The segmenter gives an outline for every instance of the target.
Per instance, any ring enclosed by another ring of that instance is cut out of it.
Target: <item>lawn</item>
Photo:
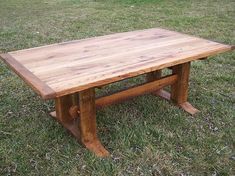
[[[150,95],[142,96],[118,105],[114,105],[98,111],[97,115],[100,139],[111,153],[111,157],[103,159],[97,158],[76,142],[74,138],[68,135],[67,131],[47,114],[54,109],[54,101],[43,101],[0,60],[0,175],[235,175],[235,168],[235,84],[235,51],[216,56],[204,61],[197,61],[192,64],[190,83],[189,101],[202,112],[193,117],[174,106],[170,103]],[[5,52],[59,42],[145,28],[160,27],[170,29],[228,44],[235,44],[235,0],[229,0],[88,0],[0,0],[0,51]],[[143,76],[106,87],[101,93],[142,81]]]

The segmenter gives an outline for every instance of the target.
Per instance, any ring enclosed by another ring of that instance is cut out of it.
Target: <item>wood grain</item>
[[[7,64],[11,66],[14,71],[19,75],[38,93],[45,99],[63,96],[94,87],[102,86],[111,83],[135,76],[188,62],[227,51],[232,50],[231,46],[226,45],[164,29],[155,28],[145,30],[135,31],[115,34],[68,42],[51,45],[28,49],[16,51],[1,55]],[[18,69],[21,67],[25,69]]]

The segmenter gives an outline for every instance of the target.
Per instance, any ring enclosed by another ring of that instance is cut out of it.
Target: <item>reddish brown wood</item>
[[[186,63],[174,66],[173,69],[173,74],[174,74],[178,75],[178,79],[177,82],[174,83],[171,88],[171,98],[176,104],[180,104],[186,102],[188,97],[188,84],[189,80],[190,66],[190,62]]]
[[[79,97],[80,117],[80,122],[79,126],[81,133],[81,141],[87,148],[93,152],[98,156],[104,157],[109,155],[109,153],[103,146],[99,140],[97,136],[96,123],[96,117],[95,98],[95,93],[94,89],[89,89],[87,90],[82,91],[79,93]]]
[[[174,103],[175,103],[181,108],[192,115],[193,115],[199,111],[195,108],[188,102],[187,103],[188,91],[188,86],[190,67],[190,63],[185,63],[187,64],[183,64],[172,67],[169,69],[173,70],[173,74],[179,75],[178,76],[178,80],[173,84],[172,85],[172,92],[170,93],[162,89],[161,89],[157,91],[153,92],[153,94],[158,96],[164,99],[168,100],[172,99]],[[159,71],[155,72],[152,72],[147,74],[147,81],[156,80],[160,79],[161,75],[161,72]]]
[[[79,111],[79,106],[77,105],[75,105],[71,107],[70,106],[69,113],[73,119],[77,119],[79,117],[80,109]]]
[[[58,98],[56,98],[55,101],[56,115],[58,119],[62,122],[67,123],[73,120],[73,118],[70,113],[69,111],[70,109],[74,104],[73,100],[72,95],[68,95]]]
[[[102,157],[110,155],[109,153],[102,145],[97,136],[96,123],[95,97],[94,88],[79,92],[79,96],[76,94],[64,96],[56,99],[55,103],[56,105],[56,113],[52,111],[51,115],[57,119],[64,127],[74,135],[76,139],[80,142],[87,148],[98,156]],[[76,115],[76,111],[78,111],[77,113]]]
[[[80,141],[80,131],[78,127],[79,125],[79,120],[78,118],[74,119],[72,115],[70,113],[70,108],[74,106],[77,102],[78,103],[77,95],[76,94],[74,95],[69,95],[58,98],[55,99],[55,103],[56,111],[51,113],[50,114],[57,120],[79,141]]]
[[[171,75],[169,76],[163,77],[163,78],[158,80],[147,83],[124,90],[110,95],[99,98],[96,100],[96,104],[98,108],[113,104],[121,102],[125,100],[130,99],[134,97],[152,92],[156,91],[168,85],[170,85],[177,81],[177,76],[175,75]]]
[[[162,70],[157,70],[146,74],[146,78],[147,82],[149,82],[160,79],[162,74]]]
[[[171,87],[171,100],[176,104],[192,115],[199,111],[191,105],[191,104],[187,102],[188,96],[189,77],[190,69],[190,62],[189,62],[182,64],[172,67],[172,73],[178,75],[178,79]]]
[[[162,74],[162,70],[157,70],[146,74],[146,81],[149,82],[153,81],[158,80],[161,78]],[[155,92],[153,93],[157,93],[161,91],[161,89],[160,89]]]
[[[165,99],[170,100],[170,93],[169,93],[163,89],[159,89],[167,85],[171,85],[172,84],[177,80],[177,76],[175,75],[172,75],[164,77],[162,79],[154,81],[140,85],[136,86],[117,92],[110,95],[107,95],[96,99],[95,103],[97,108],[102,108],[108,105],[115,104],[135,97],[138,96],[149,93],[152,93],[161,97]],[[70,115],[74,118],[77,118],[78,114],[80,114],[79,106],[75,106],[73,105],[69,110]],[[51,112],[51,116],[55,116],[56,113],[55,112]],[[161,91],[156,91],[159,90]],[[76,115],[75,113],[76,111]]]

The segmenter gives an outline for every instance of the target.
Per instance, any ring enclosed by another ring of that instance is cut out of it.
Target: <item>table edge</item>
[[[26,68],[9,54],[7,53],[1,53],[0,56],[0,60],[2,57],[2,59],[6,65],[8,65],[19,77],[23,79],[23,81],[27,83],[32,89],[44,99],[51,99],[56,97],[56,93],[54,90],[41,80],[35,75]]]

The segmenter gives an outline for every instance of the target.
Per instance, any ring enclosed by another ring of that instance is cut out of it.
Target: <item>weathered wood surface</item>
[[[158,28],[115,34],[68,42],[40,47],[16,51],[1,55],[4,61],[13,68],[14,71],[19,75],[45,99],[63,96],[90,88],[100,86],[117,81],[164,68],[188,62],[194,60],[208,57],[212,55],[231,50],[231,46],[226,45],[171,31]]]

